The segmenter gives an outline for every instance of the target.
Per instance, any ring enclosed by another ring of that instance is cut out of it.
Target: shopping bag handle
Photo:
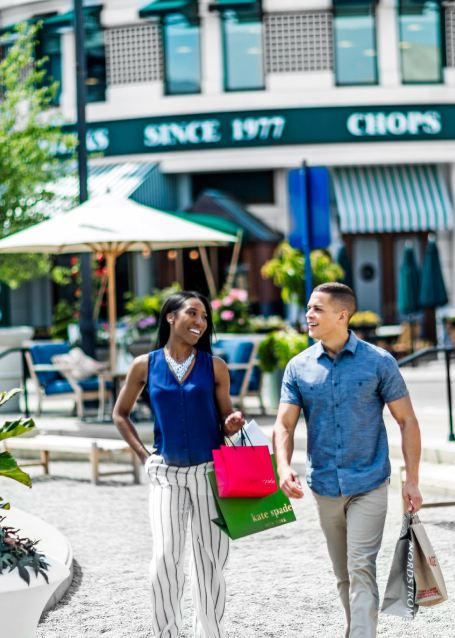
[[[247,438],[253,450],[255,449],[255,447],[252,443],[245,429],[243,427],[240,432],[241,438],[241,446],[245,446],[245,437]],[[228,435],[226,435],[230,442],[232,446],[236,451],[237,447]]]

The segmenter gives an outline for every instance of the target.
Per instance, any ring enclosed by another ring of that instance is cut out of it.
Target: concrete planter
[[[7,355],[0,359],[0,392],[8,391],[14,388],[21,387],[22,379],[22,364],[21,353],[19,352]],[[24,341],[28,341],[33,337],[34,329],[28,326],[18,326],[20,327],[0,328],[0,354],[9,348],[20,347]],[[4,410],[10,413],[19,411],[19,395],[10,400]]]
[[[262,388],[262,396],[265,407],[269,409],[277,409],[279,404],[282,383],[284,372],[281,368],[277,368],[271,373],[264,373],[264,378]]]
[[[20,577],[17,568],[9,573],[1,573],[0,578],[0,602],[1,636],[19,638],[35,638],[37,626],[41,615],[47,603],[59,585],[70,576],[70,570],[64,564],[50,556],[44,555],[49,565],[49,570],[46,572],[49,580],[48,585],[42,575],[36,576],[30,569],[30,586]]]

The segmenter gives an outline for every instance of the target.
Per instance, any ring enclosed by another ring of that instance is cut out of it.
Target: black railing
[[[452,398],[450,363],[451,356],[455,355],[455,348],[451,347],[433,347],[429,348],[426,348],[412,354],[398,361],[400,367],[410,363],[413,363],[419,359],[440,353],[444,353],[446,368],[446,374],[447,394],[449,413],[449,441],[455,441],[453,425]]]
[[[19,352],[21,353],[22,369],[22,383],[24,395],[24,411],[27,418],[30,416],[28,405],[28,398],[26,381],[28,368],[26,361],[25,354],[28,350],[28,348],[20,347],[16,347],[14,348],[10,348],[0,353],[0,360],[6,356],[13,353]]]

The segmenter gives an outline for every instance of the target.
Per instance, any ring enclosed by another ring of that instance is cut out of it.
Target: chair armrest
[[[60,370],[55,365],[51,364],[33,364],[33,370],[37,372],[54,371],[54,372]]]

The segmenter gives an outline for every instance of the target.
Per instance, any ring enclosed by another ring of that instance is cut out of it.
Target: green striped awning
[[[453,208],[446,181],[440,166],[432,165],[402,165],[396,166],[348,167],[333,169],[333,185],[343,233],[366,233],[444,230],[453,228]]]

